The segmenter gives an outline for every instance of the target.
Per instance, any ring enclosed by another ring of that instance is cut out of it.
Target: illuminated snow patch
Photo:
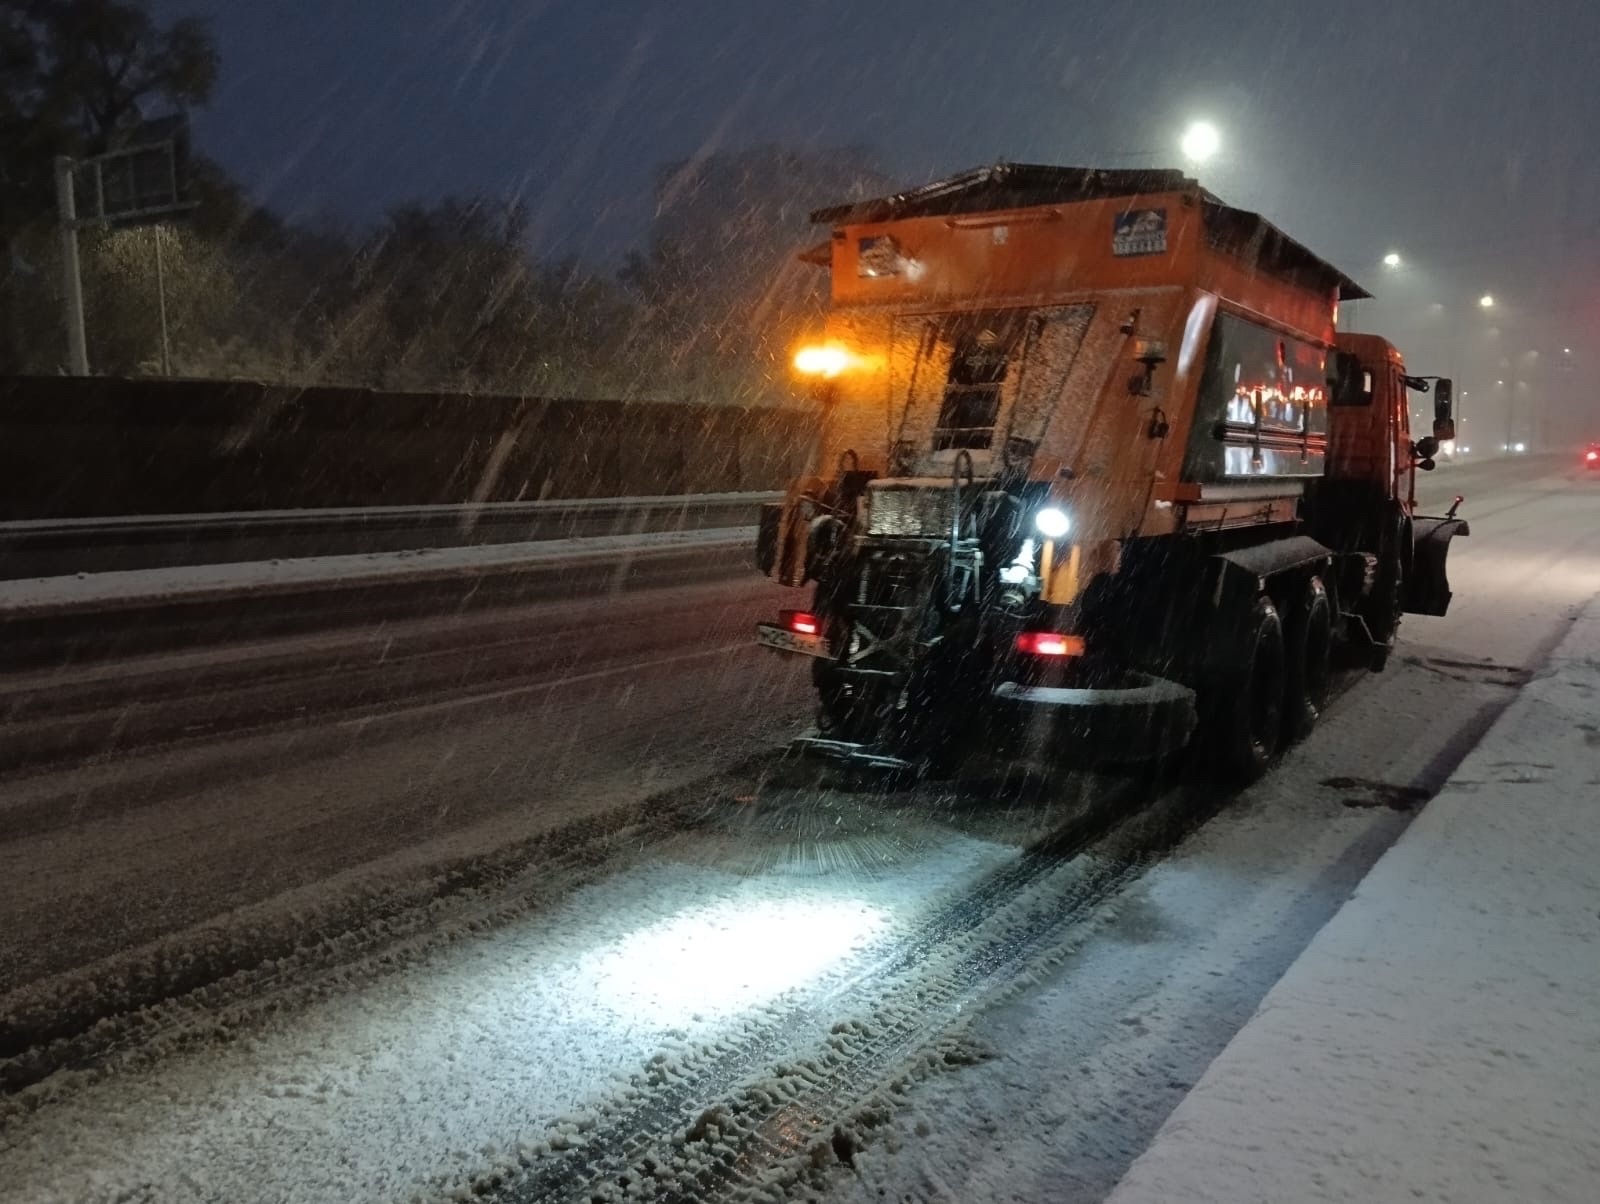
[[[685,912],[639,930],[582,958],[578,975],[592,983],[601,1004],[622,1012],[636,1012],[659,1022],[676,1023],[713,1013],[727,1013],[768,1001],[837,964],[884,928],[887,916],[876,908],[856,902],[792,899],[781,901],[729,901]]]

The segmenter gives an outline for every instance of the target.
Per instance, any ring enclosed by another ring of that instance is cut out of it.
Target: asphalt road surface
[[[809,720],[804,668],[748,647],[749,625],[789,596],[756,578],[35,674],[6,683],[0,819],[0,1199],[437,1199],[472,1190],[501,1199],[718,1198],[756,1190],[844,1199],[1100,1199],[1200,1072],[1600,587],[1600,484],[1545,458],[1444,467],[1419,490],[1435,512],[1461,491],[1474,534],[1451,551],[1455,604],[1446,620],[1408,619],[1389,670],[1349,681],[1315,734],[1242,796],[1140,775],[1015,782],[991,767],[948,785],[878,795],[785,760],[777,750]]]

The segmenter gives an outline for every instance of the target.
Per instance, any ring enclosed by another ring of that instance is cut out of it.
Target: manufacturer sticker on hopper
[[[1167,212],[1164,208],[1134,210],[1118,213],[1114,218],[1113,252],[1117,257],[1162,254],[1167,251]]]

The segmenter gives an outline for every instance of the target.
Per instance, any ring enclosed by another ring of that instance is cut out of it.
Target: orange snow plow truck
[[[812,751],[879,768],[941,771],[972,747],[1071,764],[1158,757],[1192,742],[1232,778],[1249,781],[1316,722],[1337,665],[1384,666],[1402,614],[1444,615],[1450,600],[1445,553],[1464,520],[1415,514],[1414,477],[1453,433],[1451,381],[1408,374],[1398,351],[1380,336],[1337,332],[1338,303],[1368,296],[1355,282],[1257,215],[1227,206],[1179,171],[1086,169],[1000,164],[899,194],[813,213],[832,238],[805,257],[831,269],[831,307],[824,336],[794,357],[820,408],[819,474],[799,480],[762,515],[756,563],[783,584],[812,591],[757,632],[761,645],[809,658],[820,705]],[[1433,394],[1433,432],[1413,440],[1408,390]]]

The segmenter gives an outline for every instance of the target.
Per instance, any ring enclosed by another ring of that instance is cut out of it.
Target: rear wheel
[[[1230,779],[1244,785],[1261,778],[1279,749],[1283,737],[1286,678],[1283,630],[1278,611],[1268,596],[1257,596],[1238,634],[1230,671],[1214,687],[1209,705],[1212,748],[1218,769]]]
[[[1286,742],[1301,740],[1310,733],[1326,704],[1330,686],[1333,614],[1328,594],[1320,577],[1312,576],[1298,593],[1288,623],[1285,667],[1286,679],[1284,724]]]

